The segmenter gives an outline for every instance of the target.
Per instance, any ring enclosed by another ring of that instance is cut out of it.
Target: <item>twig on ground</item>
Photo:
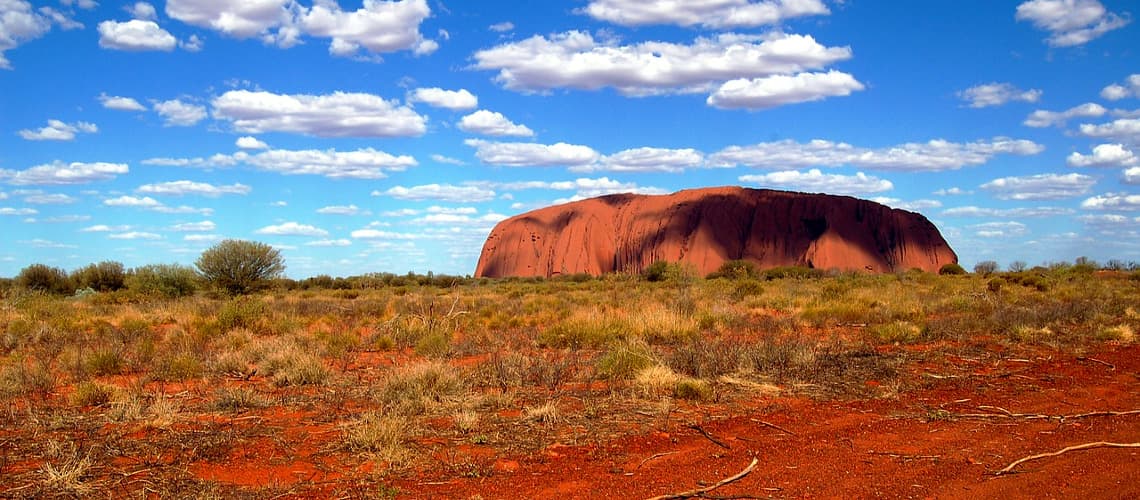
[[[1140,443],[1123,443],[1101,442],[1091,442],[1067,447],[1057,451],[1028,456],[1017,460],[1013,462],[1004,468],[994,473],[996,475],[1016,473],[1013,469],[1017,466],[1025,462],[1038,459],[1056,456],[1072,451],[1100,448],[1140,448]]]
[[[1116,370],[1116,366],[1113,364],[1099,359],[1088,357],[1077,357],[1078,360],[1095,362],[1107,366],[1112,370]]]
[[[653,497],[647,500],[657,500],[680,499],[690,498],[702,496],[706,493],[714,490],[741,479],[749,474],[758,463],[758,458],[753,458],[749,466],[735,475],[720,481],[715,484],[710,486],[687,491],[679,493],[669,494]]]
[[[654,459],[678,453],[676,450],[671,452],[663,452],[655,454],[645,459],[640,462],[636,469],[640,469],[644,464]]]
[[[1075,414],[1052,415],[1044,414],[1020,413],[1015,413],[1000,407],[983,405],[976,407],[980,410],[990,412],[988,413],[952,414],[953,417],[964,418],[1001,418],[1035,420],[1056,420],[1060,422],[1077,419],[1100,416],[1120,416],[1140,414],[1140,410],[1116,411],[1097,411]]]
[[[730,446],[719,440],[710,434],[698,425],[690,425],[689,427],[697,431],[707,439],[717,445],[725,449],[731,449]]]
[[[783,432],[796,437],[797,434],[784,428],[779,426],[762,420],[756,419],[749,419],[753,421],[760,424]]]

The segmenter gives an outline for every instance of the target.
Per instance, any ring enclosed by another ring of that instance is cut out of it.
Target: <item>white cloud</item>
[[[353,243],[348,239],[322,239],[320,240],[316,240],[305,243],[306,246],[325,247],[344,247],[349,246]]]
[[[1122,182],[1133,185],[1140,185],[1140,167],[1132,167],[1123,171],[1122,176]]]
[[[583,166],[593,163],[599,158],[599,154],[594,150],[586,146],[560,143],[549,145],[534,143],[514,143],[492,142],[475,139],[467,139],[465,144],[476,148],[475,156],[486,164],[517,167],[528,166]]]
[[[1040,128],[1054,126],[1063,126],[1067,120],[1079,117],[1100,117],[1107,113],[1107,109],[1100,105],[1095,103],[1086,103],[1074,107],[1064,111],[1058,112],[1042,110],[1037,110],[1033,112],[1024,120],[1023,125],[1031,127]]]
[[[127,195],[123,195],[118,197],[104,200],[104,205],[115,207],[135,208],[169,214],[191,214],[195,213],[209,216],[213,214],[213,210],[209,208],[197,208],[183,205],[174,207],[168,206],[150,197],[136,197]]]
[[[410,93],[407,100],[410,102],[420,102],[425,103],[431,106],[455,110],[466,110],[473,109],[478,106],[478,100],[476,96],[465,89],[454,90],[446,90],[436,87],[431,88],[418,88]]]
[[[49,223],[68,223],[83,222],[91,220],[91,215],[84,215],[70,214],[68,215],[63,215],[47,217],[41,220],[42,222]]]
[[[104,108],[123,111],[145,111],[147,108],[134,98],[118,96],[110,96],[102,92],[98,98]]]
[[[192,34],[188,39],[179,42],[179,47],[189,52],[197,52],[201,51],[204,45],[204,40],[199,37],[195,34]]]
[[[1098,125],[1088,124],[1081,124],[1079,130],[1081,134],[1089,137],[1114,139],[1131,144],[1140,144],[1140,119],[1118,119],[1111,122]]]
[[[265,149],[269,148],[268,144],[252,136],[244,136],[239,138],[235,141],[235,145],[239,148],[248,150]]]
[[[99,46],[103,48],[128,51],[172,51],[177,45],[176,38],[153,21],[147,20],[134,19],[126,22],[119,22],[110,20],[101,22],[98,26],[99,37]]]
[[[570,181],[535,181],[491,182],[479,181],[468,183],[472,185],[509,191],[538,189],[566,191],[571,190],[576,191],[575,195],[567,199],[560,199],[554,203],[559,203],[619,193],[654,194],[662,194],[667,191],[653,187],[643,187],[631,182],[623,182],[605,177],[598,178],[580,178]]]
[[[1126,78],[1124,85],[1118,84],[1111,84],[1107,86],[1100,92],[1100,96],[1105,99],[1113,101],[1131,97],[1140,97],[1140,74],[1133,74]]]
[[[188,223],[182,223],[174,225],[169,228],[173,231],[182,232],[208,232],[216,230],[216,223],[207,220],[207,221]]]
[[[348,216],[363,215],[367,215],[370,213],[366,210],[362,210],[354,204],[348,205],[336,205],[323,207],[315,211],[318,213],[328,215],[344,215]]]
[[[660,41],[621,46],[612,41],[596,41],[589,33],[570,31],[547,38],[539,35],[521,41],[508,43],[474,53],[476,69],[499,70],[496,80],[508,89],[527,92],[540,92],[560,88],[591,90],[611,87],[626,95],[645,95],[705,92],[726,81],[743,78],[756,78],[822,68],[832,63],[851,58],[851,50],[846,47],[823,47],[810,36],[776,33],[765,35],[721,34],[714,38],[697,38],[691,46]]]
[[[1090,197],[1081,203],[1081,207],[1085,209],[1096,210],[1123,210],[1127,211],[1140,210],[1140,194],[1116,193],[1105,193],[1107,194]]]
[[[165,126],[191,126],[196,124],[207,117],[206,110],[204,106],[189,103],[185,103],[178,99],[166,100],[168,101],[155,102],[152,107],[157,113],[163,117]]]
[[[812,169],[806,172],[794,171],[782,171],[759,175],[745,175],[738,177],[738,181],[765,187],[771,187],[802,191],[852,195],[882,192],[891,190],[894,186],[890,181],[867,175],[862,172],[858,172],[853,176],[834,174],[825,174],[817,169]]]
[[[1072,214],[1072,209],[1057,207],[1042,207],[1002,209],[989,207],[967,206],[949,208],[942,211],[940,215],[952,217],[1054,217]]]
[[[478,110],[461,118],[457,125],[460,130],[471,133],[494,136],[512,136],[529,137],[535,135],[531,129],[524,125],[515,124],[500,113],[486,110]]]
[[[712,166],[729,166],[738,165],[769,168],[791,168],[809,166],[838,166],[849,165],[854,167],[881,170],[914,171],[942,171],[983,164],[998,154],[1034,155],[1043,151],[1044,147],[1031,141],[999,137],[991,140],[981,140],[968,143],[955,143],[940,139],[931,140],[925,143],[907,143],[881,148],[867,148],[817,139],[806,143],[800,143],[790,140],[763,143],[747,146],[730,146],[710,156],[707,163]]]
[[[118,233],[108,235],[108,238],[112,239],[131,240],[161,240],[162,236],[158,234],[149,232],[131,231],[132,232]]]
[[[97,224],[78,230],[81,232],[125,232],[130,230],[132,226],[126,225],[121,225],[111,226],[103,224]]]
[[[4,207],[0,207],[0,215],[13,216],[25,216],[39,214],[38,210],[30,208],[20,208]]]
[[[372,196],[386,195],[397,199],[418,201],[427,200],[435,200],[453,202],[482,202],[489,201],[495,198],[495,191],[474,186],[458,186],[447,184],[428,184],[410,187],[398,186],[393,187],[383,192],[373,191]]]
[[[144,2],[136,2],[135,4],[126,6],[124,8],[127,12],[131,14],[133,18],[141,20],[157,20],[157,14],[155,8],[150,3]]]
[[[219,241],[222,239],[220,235],[214,234],[191,234],[183,236],[183,241],[192,242],[208,242]]]
[[[252,190],[249,186],[238,183],[230,185],[217,185],[186,180],[141,185],[136,191],[142,193],[172,196],[197,195],[211,197],[217,197],[228,194],[246,195]]]
[[[369,228],[354,230],[350,234],[352,238],[361,239],[409,240],[422,239],[426,235],[419,233],[405,233],[386,231]]]
[[[1107,11],[1098,0],[1031,0],[1018,5],[1015,18],[1019,21],[1030,21],[1036,28],[1050,32],[1050,36],[1046,40],[1047,44],[1053,47],[1065,47],[1081,45],[1099,37],[1110,31],[1123,27],[1129,23],[1129,19]]]
[[[895,198],[885,197],[872,197],[871,201],[895,208],[911,211],[918,211],[942,207],[942,202],[935,200],[931,200],[925,199],[906,201]]]
[[[700,26],[707,28],[724,28],[753,27],[778,24],[787,19],[804,16],[829,14],[828,8],[819,0],[762,0],[758,1],[742,0],[696,1],[650,0],[593,0],[581,11],[596,19],[626,26],[669,24],[687,27]]]
[[[21,137],[26,140],[39,141],[45,140],[70,141],[74,139],[77,133],[81,132],[86,133],[94,133],[98,131],[98,127],[94,124],[82,121],[70,124],[59,120],[49,119],[47,126],[39,129],[25,129],[18,132]]]
[[[213,0],[166,0],[166,14],[172,18],[193,25],[213,29],[237,38],[248,38],[261,34],[290,21],[291,15],[289,10],[294,4],[293,0],[261,0],[239,1]]]
[[[431,53],[438,47],[438,43],[424,39],[419,30],[421,24],[431,13],[426,0],[381,1],[373,0],[364,0],[362,7],[354,11],[343,11],[336,2],[317,2],[296,20],[309,35],[331,38],[330,53],[339,56],[349,56],[355,54],[362,48],[373,53],[393,52],[403,50],[412,50],[419,54]]]
[[[975,86],[958,93],[959,98],[969,103],[971,108],[979,108],[1002,105],[1009,102],[1018,101],[1033,103],[1038,101],[1043,92],[1038,89],[1022,90],[1009,83],[992,82]]]
[[[932,194],[939,196],[952,196],[972,194],[973,191],[964,190],[958,187],[953,187],[949,188],[944,188],[936,190]]]
[[[406,155],[396,156],[370,148],[351,151],[322,150],[271,150],[243,158],[244,162],[254,166],[260,170],[279,173],[285,175],[319,175],[332,178],[378,179],[386,177],[386,171],[402,171],[419,163],[413,158]]]
[[[299,236],[324,237],[328,235],[328,231],[318,228],[314,226],[290,221],[281,224],[266,226],[255,231],[255,234],[265,235],[286,236]]]
[[[34,204],[67,204],[76,203],[77,199],[68,195],[60,193],[52,194],[36,193],[24,197],[24,202]]]
[[[464,161],[457,159],[438,154],[433,154],[429,157],[437,163],[453,165],[461,166],[467,164]]]
[[[1094,147],[1091,155],[1085,155],[1075,152],[1071,153],[1067,159],[1067,165],[1075,167],[1127,167],[1140,164],[1140,157],[1138,157],[1130,150],[1126,148],[1121,144],[1101,144]]]
[[[50,164],[39,165],[22,171],[0,170],[0,179],[14,185],[60,185],[83,184],[112,179],[119,175],[128,173],[129,169],[126,164],[97,162],[93,163],[75,162],[68,164],[57,161]]]
[[[429,214],[411,221],[417,224],[431,224],[435,225],[446,224],[452,225],[457,224],[467,225],[472,224],[477,224],[496,223],[508,217],[504,215],[492,212],[476,217],[464,214],[444,213]]]
[[[371,94],[338,92],[326,95],[278,94],[263,91],[231,90],[212,100],[214,118],[232,121],[236,130],[249,133],[260,133],[273,131],[298,133],[322,137],[406,137],[423,135],[426,130],[426,117],[417,114],[413,109]]]
[[[36,12],[28,1],[20,0],[5,0],[0,18],[0,69],[11,69],[12,67],[5,55],[6,51],[13,49],[25,42],[39,38],[49,31],[52,25],[52,18]]]
[[[789,104],[816,101],[829,97],[850,95],[854,91],[862,91],[865,87],[851,75],[838,71],[832,70],[826,73],[800,73],[793,75],[777,75],[752,79],[736,79],[725,82],[707,98],[706,103],[711,106],[723,109],[740,109],[761,110]]]
[[[1028,228],[1024,223],[1012,222],[993,222],[973,225],[969,227],[974,231],[976,236],[986,238],[999,238],[1023,236],[1029,233]]]
[[[77,245],[66,244],[40,238],[36,238],[31,240],[18,240],[19,243],[26,244],[36,248],[67,248],[69,249],[78,248]]]
[[[996,179],[981,185],[981,189],[993,193],[998,199],[1027,200],[1049,200],[1075,197],[1086,194],[1096,182],[1096,179],[1090,176],[1074,173],[1068,174],[1042,174],[1018,177],[1007,177]]]
[[[502,33],[508,32],[514,30],[515,26],[512,22],[504,21],[505,22],[496,23],[489,26],[490,30],[495,32]]]
[[[674,173],[681,172],[688,168],[700,167],[705,157],[702,153],[692,148],[675,149],[648,147],[641,147],[621,151],[611,155],[603,156],[599,162],[571,167],[571,171],[580,172],[603,171],[626,172],[669,172]]]

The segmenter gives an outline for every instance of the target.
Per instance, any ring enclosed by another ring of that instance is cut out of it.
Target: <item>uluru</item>
[[[730,260],[746,260],[761,268],[792,266],[881,273],[913,269],[935,272],[948,263],[957,263],[957,256],[934,225],[922,215],[854,197],[732,187],[689,189],[666,195],[615,194],[538,209],[503,220],[494,227],[484,245],[474,274],[479,277],[544,277],[582,273],[594,275],[616,272],[637,273],[656,261],[683,262],[704,276]]]

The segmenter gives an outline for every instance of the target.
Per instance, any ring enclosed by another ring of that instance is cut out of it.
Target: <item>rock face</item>
[[[886,272],[916,268],[935,273],[944,264],[957,262],[957,257],[933,224],[922,215],[851,197],[729,187],[688,190],[661,196],[624,194],[605,196],[531,211],[500,222],[486,239],[475,273],[478,277],[547,276],[579,273],[638,272],[658,260],[687,263],[703,275],[713,272],[725,261],[739,259],[751,261],[760,269],[781,266],[803,266],[826,269]]]

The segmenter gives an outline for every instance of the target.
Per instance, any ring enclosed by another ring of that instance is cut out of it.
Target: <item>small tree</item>
[[[98,292],[115,291],[124,287],[126,274],[123,264],[115,261],[105,261],[95,264],[90,264],[73,272],[72,279],[79,288],[90,288]]]
[[[974,267],[974,272],[983,276],[987,276],[997,271],[999,266],[998,266],[997,262],[990,260],[978,262]]]
[[[42,264],[33,264],[22,269],[16,278],[16,286],[30,290],[61,294],[68,294],[74,291],[74,286],[64,270]]]
[[[197,288],[198,275],[192,267],[175,264],[158,264],[156,265],[148,265],[133,269],[126,280],[129,289],[144,295],[161,296],[173,298],[192,295]]]
[[[203,252],[195,264],[199,272],[206,281],[219,289],[235,295],[249,293],[261,287],[269,280],[280,276],[285,268],[284,261],[278,250],[264,243],[240,240],[224,240]]]
[[[1008,269],[1010,272],[1019,273],[1027,269],[1027,264],[1023,261],[1014,261],[1009,264]]]
[[[960,265],[956,263],[948,263],[944,265],[939,269],[939,275],[962,275],[966,274],[965,269]]]

